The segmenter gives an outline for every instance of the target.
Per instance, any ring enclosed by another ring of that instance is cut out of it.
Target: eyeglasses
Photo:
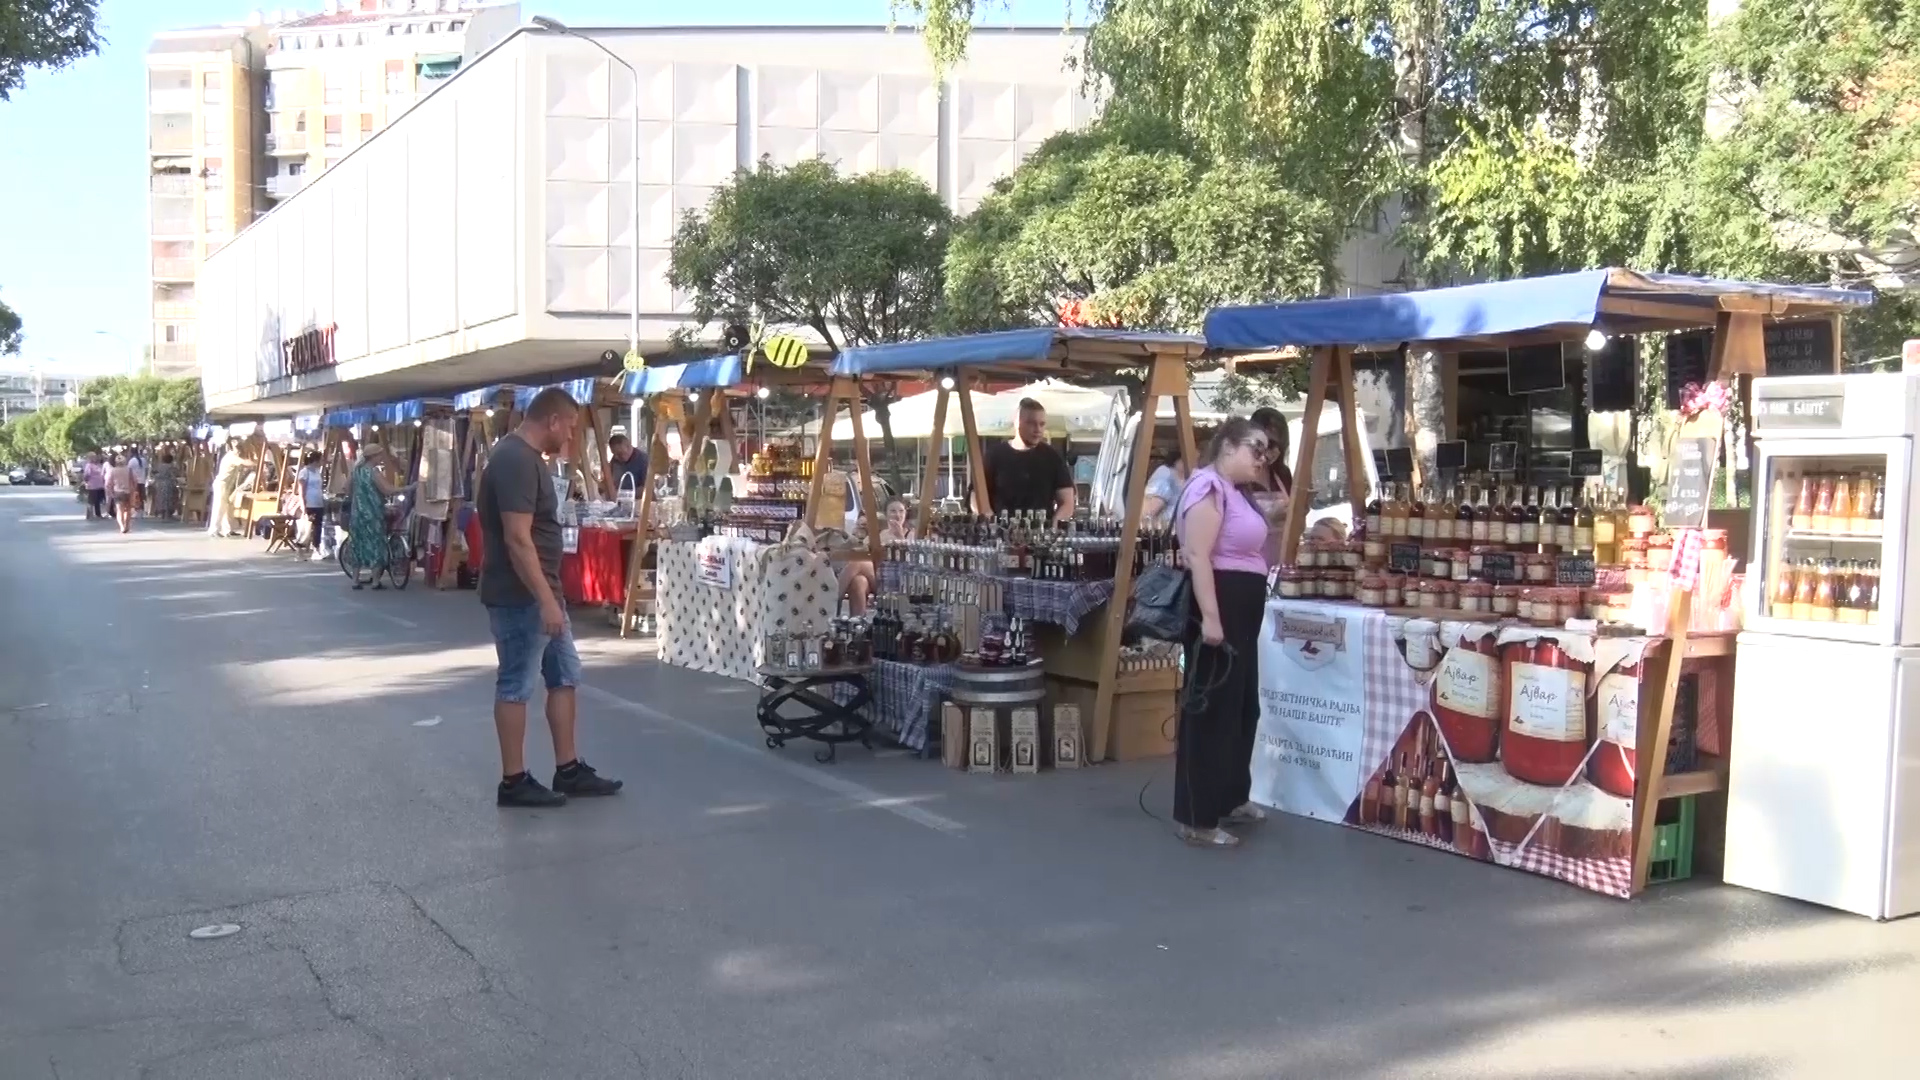
[[[1264,459],[1270,457],[1274,452],[1271,444],[1264,440],[1249,440],[1245,445],[1256,458]]]

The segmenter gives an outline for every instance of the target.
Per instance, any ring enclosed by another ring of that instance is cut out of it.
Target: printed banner
[[[1360,628],[1363,611],[1326,606],[1278,603],[1268,605],[1260,640],[1260,720],[1251,768],[1253,800],[1287,812],[1339,822],[1361,791],[1365,708],[1365,654]]]
[[[732,562],[729,550],[720,536],[704,538],[696,547],[694,560],[695,566],[695,579],[699,584],[723,590],[731,589],[733,583]]]

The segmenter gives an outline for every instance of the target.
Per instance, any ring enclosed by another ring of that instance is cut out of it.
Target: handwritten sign
[[[1466,441],[1443,441],[1436,444],[1436,467],[1441,470],[1455,470],[1466,468],[1467,446]]]
[[[1569,475],[1576,478],[1597,477],[1602,476],[1603,466],[1603,453],[1600,449],[1571,450],[1569,465]]]
[[[1514,553],[1508,552],[1489,552],[1482,555],[1482,575],[1489,581],[1505,584],[1518,581],[1520,576]]]
[[[1763,333],[1766,375],[1771,376],[1835,375],[1838,371],[1833,321],[1823,318],[1773,323],[1765,327]]]
[[[1718,440],[1712,437],[1680,438],[1676,443],[1669,470],[1667,495],[1663,510],[1664,525],[1670,529],[1690,528],[1696,529],[1705,527],[1717,461]]]
[[[1557,585],[1592,587],[1596,582],[1596,563],[1593,555],[1563,555],[1556,557],[1555,578]]]
[[[1393,542],[1388,545],[1388,566],[1391,571],[1409,574],[1419,574],[1421,565],[1421,549],[1418,543]]]

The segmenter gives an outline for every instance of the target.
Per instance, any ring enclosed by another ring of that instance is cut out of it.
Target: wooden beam
[[[923,471],[921,494],[916,516],[915,536],[926,537],[930,527],[934,492],[938,482],[939,468],[946,452],[945,427],[950,391],[941,385],[937,393],[930,442],[930,451]]]
[[[975,492],[974,502],[978,512],[983,516],[991,516],[993,512],[991,494],[988,488],[984,463],[984,453],[971,400],[972,376],[963,372],[957,380],[964,434],[969,462],[969,472]]]
[[[1091,761],[1105,761],[1110,739],[1114,698],[1116,694],[1118,658],[1133,581],[1133,568],[1153,442],[1157,426],[1157,401],[1160,388],[1171,386],[1184,390],[1185,368],[1181,365],[1178,379],[1163,373],[1166,361],[1157,357],[1147,382],[1141,422],[1136,434],[1123,504],[1122,533],[1113,595],[1103,616],[1105,636],[1098,666],[1090,741]],[[1189,461],[1189,468],[1199,468],[1199,461]],[[1175,401],[1184,400],[1183,392]]]
[[[1718,381],[1736,375],[1760,376],[1765,374],[1764,321],[1762,315],[1746,312],[1723,312],[1716,316],[1708,379]]]
[[[883,556],[881,537],[884,508],[876,506],[870,450],[863,426],[860,383],[856,378],[846,378],[841,381],[841,392],[847,396],[850,410],[856,465],[861,486],[862,505],[866,512],[869,555],[877,571]]]
[[[1677,328],[1710,325],[1714,309],[1701,306],[1673,302],[1612,296],[1602,296],[1599,307],[1601,313],[1628,317],[1663,321],[1677,324]]]
[[[636,528],[628,565],[626,591],[619,627],[619,636],[625,638],[631,627],[644,574],[644,555],[654,541],[650,525],[654,490],[657,480],[671,464],[664,436],[666,425],[674,420],[678,410],[663,396],[655,399],[651,406],[654,416],[647,469],[641,488],[636,494]]]
[[[1338,389],[1348,493],[1354,522],[1364,521],[1366,499],[1364,442],[1357,410],[1357,392],[1350,350],[1337,347],[1333,350],[1334,366],[1330,385]],[[1317,425],[1310,430],[1303,421],[1302,440],[1317,438]],[[1295,488],[1301,484],[1300,476],[1296,473]]]
[[[1334,365],[1333,348],[1317,349],[1313,359],[1308,392],[1303,413],[1302,434],[1294,468],[1294,488],[1290,496],[1280,555],[1281,566],[1293,566],[1311,499],[1303,496],[1302,485],[1310,482],[1318,437],[1309,437],[1308,432],[1317,432],[1318,419],[1326,399],[1330,370]]]

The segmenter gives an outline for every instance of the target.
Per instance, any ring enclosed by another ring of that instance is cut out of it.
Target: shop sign
[[[694,553],[695,577],[699,584],[718,589],[727,590],[732,588],[733,578],[730,552],[724,545],[713,542],[721,538],[709,537],[700,542]]]
[[[1252,767],[1252,799],[1288,812],[1334,821],[1341,820],[1361,787],[1360,759],[1365,731],[1366,660],[1360,618],[1322,606],[1270,604],[1259,646],[1260,719]]]
[[[337,323],[323,327],[312,328],[281,342],[285,374],[290,376],[307,374],[335,366],[334,346]]]

